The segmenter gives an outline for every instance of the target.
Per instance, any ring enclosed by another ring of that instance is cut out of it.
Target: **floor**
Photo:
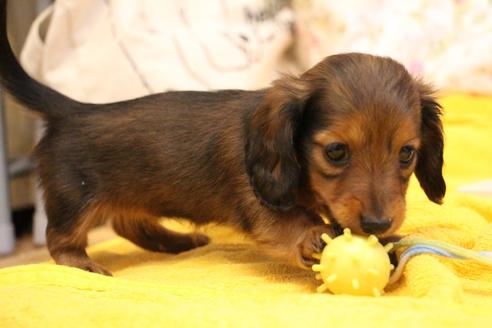
[[[18,265],[37,263],[51,260],[48,251],[45,246],[36,246],[32,241],[32,237],[28,234],[18,239],[16,243],[16,249],[14,254],[6,256],[0,256],[0,268]],[[95,244],[114,238],[115,234],[109,226],[103,226],[93,229],[89,235],[89,245]]]

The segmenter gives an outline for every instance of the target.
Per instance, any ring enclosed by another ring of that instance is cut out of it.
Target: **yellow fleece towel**
[[[317,294],[315,290],[318,283],[311,272],[301,270],[265,256],[247,240],[224,228],[205,227],[213,241],[209,246],[177,255],[148,253],[119,238],[90,248],[91,257],[114,273],[114,278],[89,273],[76,269],[48,264],[40,264],[0,269],[0,327],[217,327],[410,327],[492,327],[492,268],[474,262],[441,258],[431,255],[421,255],[414,258],[407,264],[402,280],[379,298]],[[408,218],[402,231],[453,243],[473,250],[492,250],[492,200],[461,194],[455,190],[461,185],[492,177],[492,98],[454,95],[444,98],[446,138],[446,178],[450,190],[443,206],[430,204],[413,180],[408,197]]]

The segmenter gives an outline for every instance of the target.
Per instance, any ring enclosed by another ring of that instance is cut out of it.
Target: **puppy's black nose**
[[[392,220],[387,218],[374,218],[366,216],[361,216],[361,227],[364,232],[370,234],[378,234],[383,233],[388,230],[391,226],[392,222]]]

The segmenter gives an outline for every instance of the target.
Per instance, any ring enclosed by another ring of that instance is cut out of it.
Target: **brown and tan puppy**
[[[47,132],[35,150],[49,221],[47,232],[48,249],[56,262],[94,272],[110,274],[90,259],[85,252],[88,230],[99,221],[111,220],[117,233],[147,250],[176,253],[207,244],[209,238],[200,234],[180,234],[166,229],[157,223],[159,217],[182,217],[198,224],[214,222],[235,226],[251,236],[266,250],[290,262],[304,267],[313,263],[312,254],[322,247],[320,233],[337,234],[344,226],[359,234],[376,234],[385,238],[399,228],[405,217],[405,195],[410,176],[415,173],[430,200],[440,203],[445,193],[445,183],[442,176],[443,154],[443,139],[439,105],[432,96],[429,87],[412,78],[402,65],[391,59],[355,53],[330,56],[299,77],[285,77],[274,82],[270,88],[256,91],[227,90],[214,92],[167,92],[123,102],[99,105],[76,102],[33,80],[24,72],[12,54],[6,35],[5,1],[1,0],[0,75],[3,86],[22,103],[43,115]],[[333,224],[325,225],[320,215],[328,216]]]

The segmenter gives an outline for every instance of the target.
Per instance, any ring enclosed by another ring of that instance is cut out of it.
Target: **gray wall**
[[[8,158],[11,159],[18,156],[27,154],[32,151],[33,145],[35,116],[23,109],[8,97],[5,97],[8,146]],[[9,31],[9,35],[14,51],[19,53],[29,29],[31,23],[36,15],[37,0],[18,0],[16,1],[9,1],[8,15]],[[11,201],[14,208],[24,207],[33,203],[33,193],[34,179],[30,176],[14,179],[11,184]]]

